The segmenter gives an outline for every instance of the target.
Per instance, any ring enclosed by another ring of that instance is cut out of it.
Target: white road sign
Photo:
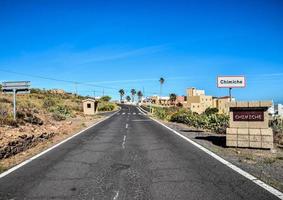
[[[242,88],[246,87],[246,81],[244,76],[218,76],[217,79],[217,87],[220,88]]]

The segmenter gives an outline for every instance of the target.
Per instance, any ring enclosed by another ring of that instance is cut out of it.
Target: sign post
[[[16,120],[16,94],[19,93],[29,93],[30,91],[29,89],[30,85],[30,81],[20,81],[16,82],[3,82],[2,85],[2,91],[5,93],[13,93],[13,108],[14,120]]]
[[[220,88],[229,88],[229,93],[230,103],[232,100],[232,88],[245,88],[246,86],[246,80],[244,76],[218,76],[217,79],[217,87]]]

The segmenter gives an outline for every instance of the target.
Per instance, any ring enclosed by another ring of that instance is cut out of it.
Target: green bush
[[[270,125],[273,130],[274,134],[274,142],[278,144],[283,145],[283,119],[279,117],[273,117],[271,121],[270,120]]]
[[[50,97],[46,97],[43,101],[43,107],[47,109],[52,107],[54,106],[59,102],[54,99],[55,98]]]
[[[208,108],[205,110],[205,114],[208,115],[217,114],[219,112],[218,108]]]
[[[113,111],[115,108],[116,107],[114,103],[104,102],[102,102],[98,104],[98,111]]]
[[[52,115],[53,119],[57,121],[61,121],[66,120],[67,117],[64,115],[57,112],[54,112]]]
[[[111,97],[109,96],[103,96],[100,98],[100,102],[101,101],[109,102],[111,99]]]
[[[163,120],[170,120],[172,114],[173,114],[179,110],[179,108],[175,107],[152,107],[153,114],[157,117]]]
[[[59,105],[57,106],[52,108],[50,111],[53,112],[52,116],[55,120],[59,121],[64,120],[69,117],[72,117],[72,112],[70,108],[68,106],[64,105]]]
[[[186,124],[189,126],[194,127],[198,129],[207,129],[212,131],[216,133],[225,133],[226,129],[228,126],[229,118],[227,115],[219,114],[214,114],[212,113],[216,110],[209,110],[209,115],[205,113],[201,114],[193,113],[191,111],[183,109],[169,108],[156,107],[155,109],[154,107],[154,115],[159,118],[164,120],[165,119],[174,122]]]

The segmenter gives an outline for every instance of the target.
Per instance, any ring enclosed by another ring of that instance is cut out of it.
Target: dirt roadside
[[[229,148],[225,146],[226,136],[222,135],[205,132],[191,128],[186,125],[177,123],[169,122],[157,120],[165,124],[169,127],[177,131],[183,135],[189,138],[220,156],[226,160],[237,166],[258,178],[268,184],[274,187],[283,192],[283,149],[279,148],[275,148],[271,150],[252,149],[244,148]]]
[[[0,132],[0,142],[1,152],[4,157],[0,161],[0,173],[12,167],[37,154],[56,144],[82,130],[106,118],[106,115],[96,115],[94,116],[79,116],[62,121],[58,122],[52,121],[41,126],[32,125],[28,125],[22,126],[16,128],[6,127],[1,127]]]

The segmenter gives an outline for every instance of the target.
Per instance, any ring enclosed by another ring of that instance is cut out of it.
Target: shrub
[[[2,98],[2,96],[0,99],[0,103],[5,103],[10,104],[14,103],[12,101],[6,98]]]
[[[72,117],[72,112],[70,108],[68,106],[64,105],[59,105],[55,107],[50,110],[52,112],[53,112],[52,116],[55,120],[59,121],[64,120],[69,117]]]
[[[183,123],[196,128],[201,129],[207,129],[212,131],[216,133],[225,133],[226,129],[228,126],[229,117],[227,115],[219,114],[212,114],[217,110],[211,110],[213,111],[212,113],[210,109],[209,111],[209,116],[205,113],[201,114],[193,113],[190,111],[184,109],[164,108],[160,107],[158,108],[154,108],[154,115],[159,118],[162,119],[166,119],[172,122]]]
[[[115,108],[116,107],[114,103],[111,103],[107,102],[109,103],[104,102],[103,103],[99,103],[98,106],[98,111],[113,111]]]
[[[54,106],[58,103],[57,102],[54,98],[48,97],[44,99],[43,102],[43,107],[45,108],[49,108]]]
[[[207,115],[217,114],[219,112],[218,108],[207,108],[204,113]]]
[[[273,130],[274,134],[274,142],[278,144],[283,145],[283,119],[279,117],[273,117],[271,121],[270,120],[270,125]]]
[[[109,96],[103,96],[100,98],[100,102],[101,101],[109,102],[111,99],[111,97]]]
[[[152,107],[153,114],[157,117],[164,120],[164,119],[166,120],[170,120],[170,119],[172,115],[173,114],[179,110],[177,107]]]
[[[190,117],[192,114],[191,112],[183,110],[180,111],[175,113],[171,116],[170,121],[175,122],[187,124],[189,124],[190,120],[191,122]]]
[[[53,119],[57,121],[61,121],[66,120],[66,116],[57,112],[54,112],[52,115]]]

